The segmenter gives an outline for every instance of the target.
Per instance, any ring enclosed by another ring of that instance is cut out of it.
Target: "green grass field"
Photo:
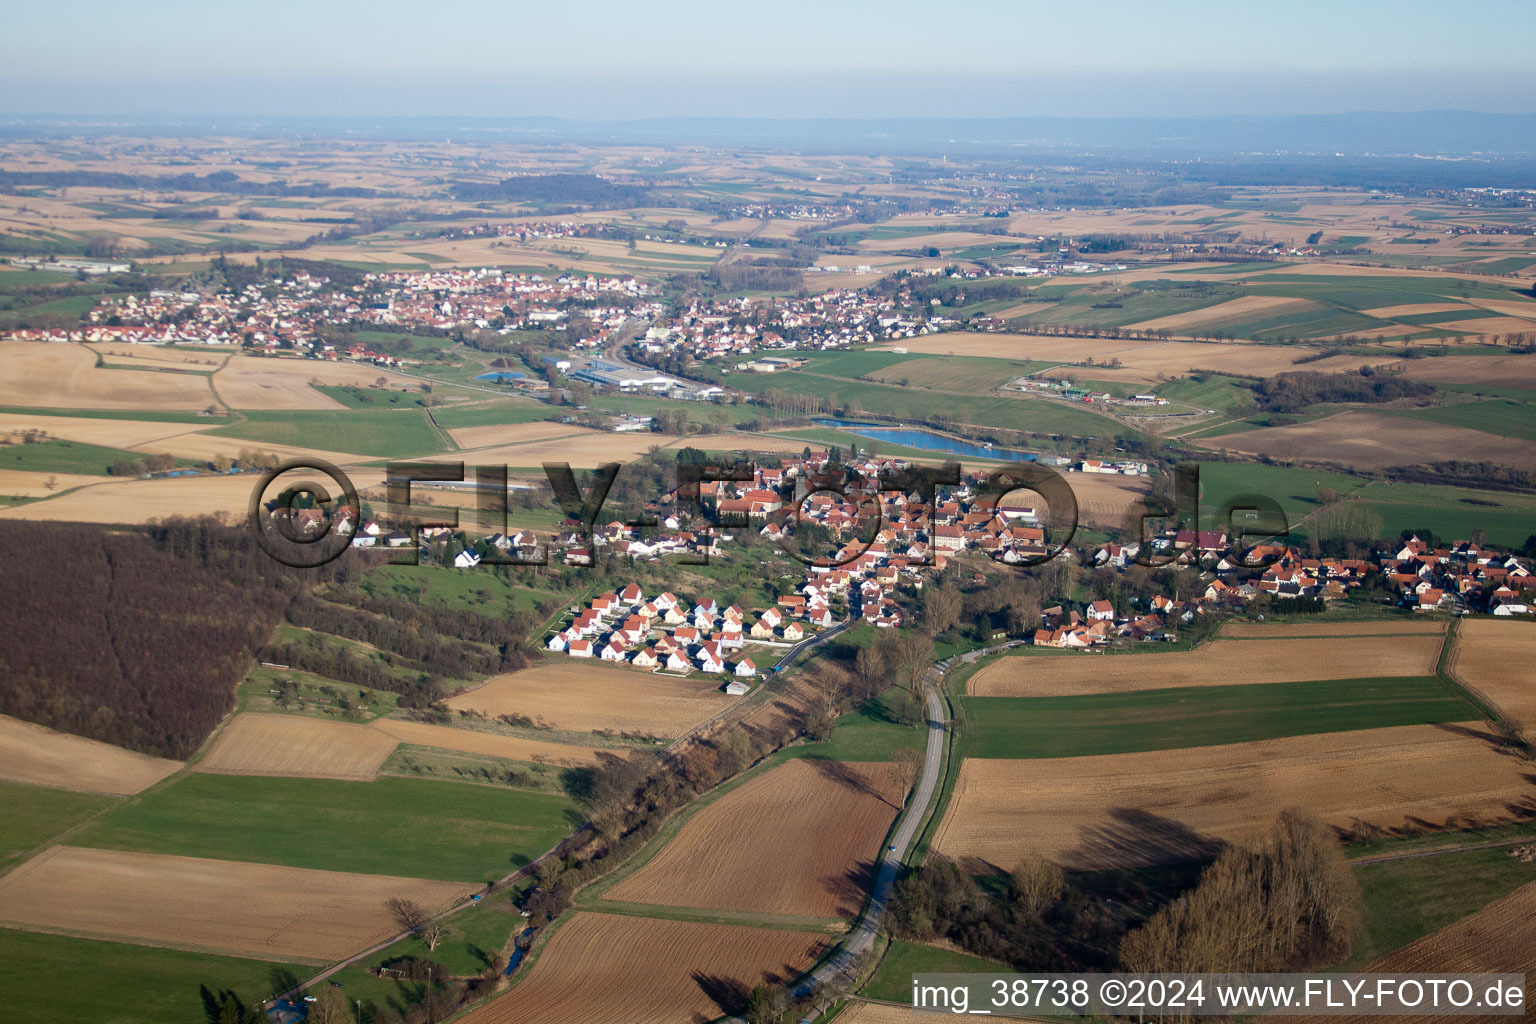
[[[349,408],[358,409],[411,408],[421,406],[421,396],[396,390],[383,390],[365,387],[322,385],[313,385],[315,389]]]
[[[244,413],[245,422],[215,429],[209,433],[259,442],[292,445],[383,457],[407,457],[440,453],[450,448],[443,437],[432,425],[423,409],[370,409],[339,411],[252,411]]]
[[[171,1021],[192,1024],[208,1020],[201,989],[217,993],[231,989],[250,1007],[277,992],[289,979],[296,980],[305,969],[261,961],[51,935],[0,929],[0,995],[5,1019],[30,1024],[164,1024]]]
[[[1464,721],[1480,717],[1478,711],[1436,677],[1362,679],[1181,688],[1068,697],[1018,698],[960,697],[969,721],[965,751],[969,758],[1048,758],[1100,755],[1194,747],[1371,728]]]
[[[482,404],[443,408],[433,412],[437,420],[446,429],[450,429],[529,422],[557,418],[559,411],[557,407],[530,400],[507,400],[493,399]]]
[[[572,827],[570,800],[552,795],[460,783],[394,778],[366,782],[227,776],[191,773],[107,813],[71,840],[79,845],[344,871],[475,882],[501,877],[549,848]]]
[[[884,956],[860,994],[871,999],[910,1004],[912,997],[912,975],[919,973],[990,973],[1009,970],[1005,965],[955,951],[898,940],[892,940]]]
[[[429,951],[420,938],[411,938],[395,943],[364,961],[339,971],[332,979],[342,985],[350,1000],[362,1000],[366,1015],[369,1002],[376,1007],[411,1004],[418,998],[419,984],[368,974],[366,968],[406,956],[437,961],[458,977],[475,974],[485,970],[491,953],[509,946],[512,936],[526,927],[526,921],[514,911],[505,895],[499,895],[454,915],[446,921],[447,935],[435,951]]]
[[[1401,414],[1417,419],[1536,441],[1536,406],[1525,402],[1503,399],[1490,401],[1472,402],[1408,411]]]
[[[145,453],[70,441],[55,440],[26,444],[0,445],[0,469],[88,475],[107,475],[109,467],[115,462],[124,461],[135,462],[145,459]],[[175,464],[188,467],[198,465],[193,460],[178,459]]]
[[[1355,968],[1472,913],[1524,885],[1536,881],[1536,864],[1523,863],[1510,856],[1507,848],[1477,849],[1354,866],[1364,899],[1362,927],[1345,969]]]
[[[30,851],[61,832],[118,802],[119,798],[100,794],[81,793],[0,780],[0,854]]]
[[[839,717],[832,736],[828,741],[794,749],[797,755],[839,761],[864,762],[889,760],[891,752],[901,747],[913,747],[920,750],[926,745],[926,728],[922,725],[906,726],[892,720],[889,709],[896,692],[894,688],[853,711]]]

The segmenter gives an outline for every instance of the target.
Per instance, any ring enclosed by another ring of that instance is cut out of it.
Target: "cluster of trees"
[[[185,563],[161,550],[145,535],[107,532],[90,526],[17,522],[0,525],[0,553],[10,585],[0,595],[0,713],[158,756],[183,759],[192,754],[232,704],[234,688],[258,646],[276,625],[285,599],[267,586],[244,590],[216,573]]]
[[[1298,411],[1319,403],[1382,403],[1404,398],[1416,398],[1434,394],[1433,385],[1395,375],[1377,374],[1371,367],[1363,367],[1359,372],[1333,374],[1303,371],[1283,373],[1271,378],[1255,382],[1252,386],[1260,408],[1267,411],[1286,413]]]
[[[167,472],[176,465],[176,457],[165,453],[149,454],[139,459],[120,458],[113,461],[107,468],[108,475],[124,477],[140,477],[153,473]]]
[[[1197,886],[1181,899],[1167,904],[1143,925],[1126,935],[1120,946],[1121,967],[1138,972],[1263,972],[1300,971],[1336,962],[1348,955],[1360,901],[1358,885],[1332,832],[1320,822],[1295,809],[1282,812],[1269,837],[1252,848],[1228,847],[1203,873]]]

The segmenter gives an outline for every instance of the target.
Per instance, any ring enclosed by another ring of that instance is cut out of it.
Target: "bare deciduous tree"
[[[1015,900],[1022,909],[1033,917],[1039,917],[1059,898],[1065,886],[1065,879],[1062,871],[1057,865],[1035,853],[1029,853],[1022,858],[1012,872],[1012,881]]]
[[[412,900],[397,897],[387,900],[385,906],[400,927],[404,930],[416,933],[428,921],[428,916],[422,908]]]

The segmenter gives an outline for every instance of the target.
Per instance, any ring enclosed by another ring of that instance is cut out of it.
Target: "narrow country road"
[[[927,745],[922,771],[907,807],[878,862],[878,871],[869,901],[855,927],[844,937],[839,950],[798,984],[793,992],[798,998],[807,995],[816,987],[830,982],[840,974],[854,981],[853,970],[859,957],[871,949],[878,934],[897,875],[934,798],[944,768],[947,719],[939,688],[946,665],[942,663],[930,671],[924,683],[928,723]]]

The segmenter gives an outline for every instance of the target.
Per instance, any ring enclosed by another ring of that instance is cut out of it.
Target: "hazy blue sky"
[[[974,0],[968,3],[862,2],[564,2],[276,0],[236,5],[207,0],[61,0],[26,4],[11,0],[0,19],[0,111],[15,113],[556,115],[583,118],[687,115],[806,116],[1108,115],[1312,112],[1462,108],[1496,111],[1536,111],[1531,45],[1536,39],[1536,4],[1526,0],[1440,2],[1356,0],[1203,3],[1109,0],[1087,3]]]

